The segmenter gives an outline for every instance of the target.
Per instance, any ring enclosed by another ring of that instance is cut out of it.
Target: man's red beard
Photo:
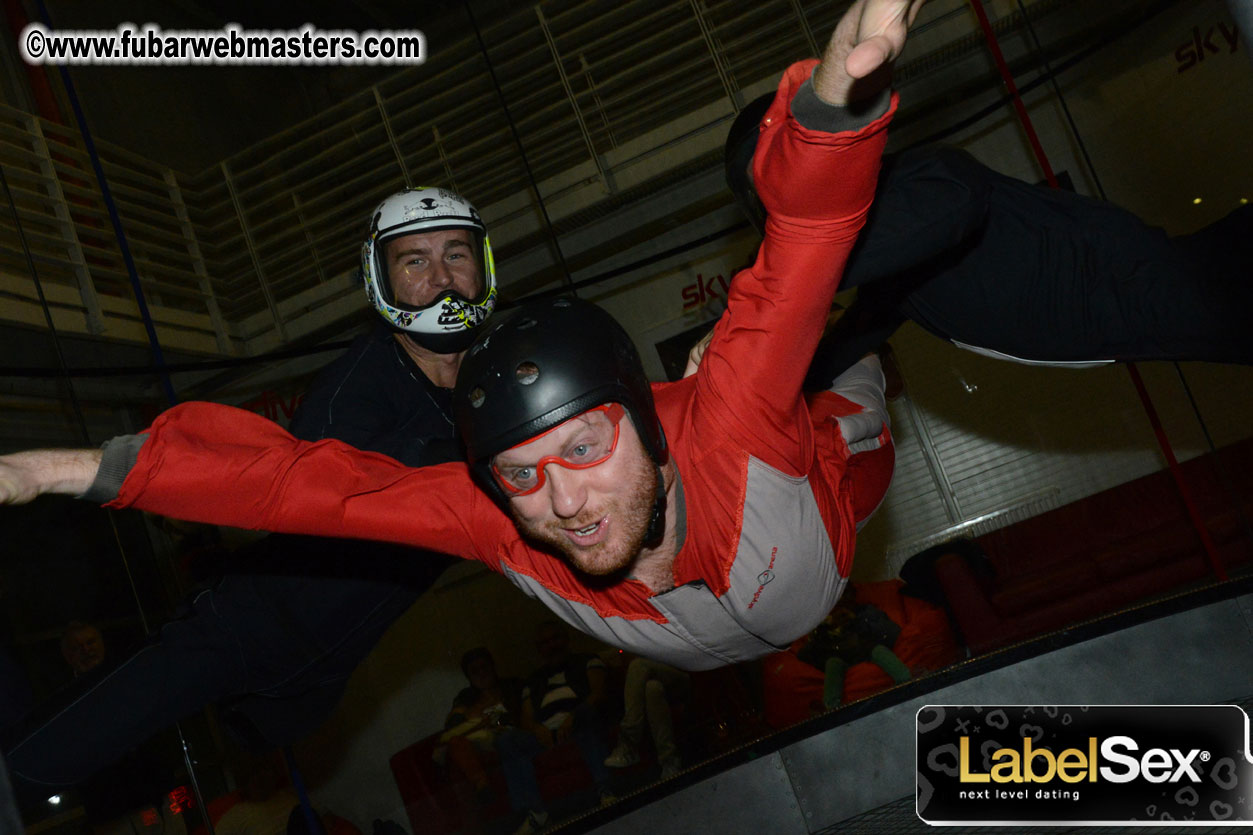
[[[628,488],[605,505],[594,509],[586,509],[573,519],[551,519],[537,525],[522,518],[510,507],[515,524],[523,535],[562,554],[571,566],[584,573],[597,576],[614,574],[629,567],[642,550],[656,499],[658,472],[651,458],[644,454],[623,479]],[[606,517],[610,519],[609,535],[606,540],[589,547],[578,546],[569,539],[565,530],[583,528],[597,523]]]

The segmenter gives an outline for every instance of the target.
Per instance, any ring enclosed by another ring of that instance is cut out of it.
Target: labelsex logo
[[[986,773],[971,771],[969,760],[969,737],[960,737],[960,780],[964,783],[1044,783],[1056,778],[1068,783],[1095,782],[1100,778],[1114,783],[1129,783],[1141,777],[1149,783],[1177,782],[1185,778],[1197,784],[1202,779],[1193,766],[1194,760],[1209,761],[1209,752],[1191,748],[1186,754],[1178,749],[1149,748],[1140,756],[1131,756],[1131,752],[1139,752],[1139,745],[1131,736],[1110,736],[1098,745],[1097,737],[1089,737],[1086,752],[1077,748],[1068,748],[1055,755],[1046,748],[1033,748],[1031,738],[1024,738],[1021,753],[1011,748],[1001,748],[990,756],[997,763]],[[1109,760],[1114,765],[1101,765],[1102,760]]]

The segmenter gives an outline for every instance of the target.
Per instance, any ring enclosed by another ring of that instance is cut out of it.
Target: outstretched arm
[[[0,459],[0,503],[23,503],[45,492],[78,495],[119,508],[130,507],[177,519],[278,532],[378,540],[430,549],[491,562],[503,532],[513,531],[507,517],[474,486],[463,462],[413,469],[379,454],[358,451],[337,441],[300,442],[271,421],[243,410],[206,403],[186,403],[164,412],[143,435],[118,437],[103,451],[50,450],[20,453]]]
[[[0,504],[25,504],[44,494],[80,495],[86,492],[95,478],[100,466],[101,451],[91,449],[46,449],[29,451],[0,456]]]
[[[867,121],[850,120],[849,129],[810,127],[797,108],[841,106],[880,92],[871,84],[888,80],[873,74],[902,51],[906,29],[922,0],[857,0],[840,21],[820,63],[802,62],[787,69],[771,106],[761,123],[752,177],[767,214],[766,239],[752,268],[737,275],[728,294],[728,311],[719,321],[695,379],[700,404],[710,404],[707,414],[721,429],[751,440],[752,455],[783,472],[803,472],[810,455],[807,427],[801,388],[809,358],[813,356],[843,268],[873,198],[878,165],[893,108]]]

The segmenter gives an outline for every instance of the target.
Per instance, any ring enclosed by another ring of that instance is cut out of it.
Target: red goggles
[[[615,451],[620,432],[620,422],[625,413],[624,407],[617,403],[606,403],[588,410],[507,451],[518,450],[575,421],[584,421],[585,426],[570,435],[560,454],[543,456],[535,464],[507,464],[500,466],[493,460],[491,471],[496,481],[512,498],[531,494],[541,489],[546,482],[545,471],[548,465],[555,464],[571,470],[586,469],[605,462]]]

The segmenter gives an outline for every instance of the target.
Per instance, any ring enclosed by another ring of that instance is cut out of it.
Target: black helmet
[[[616,401],[624,407],[651,458],[659,466],[668,459],[666,443],[639,355],[629,335],[613,317],[595,304],[574,298],[560,297],[527,303],[492,322],[467,353],[459,369],[454,395],[454,415],[473,471],[487,490],[504,503],[508,497],[491,476],[490,466],[493,456],[532,438],[597,405]]]
[[[724,160],[727,183],[741,209],[760,234],[764,234],[766,213],[749,179],[748,170],[752,162],[759,136],[759,126],[775,97],[775,92],[770,92],[755,99],[743,108],[731,125],[724,150]]]

